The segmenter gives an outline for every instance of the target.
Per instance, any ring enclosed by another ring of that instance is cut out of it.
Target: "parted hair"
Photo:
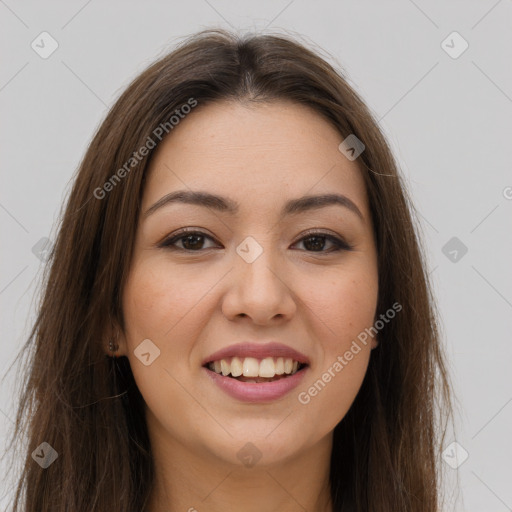
[[[74,177],[42,281],[36,317],[17,359],[24,356],[22,384],[11,446],[16,446],[15,460],[21,465],[12,504],[12,512],[144,512],[153,483],[154,471],[142,400],[126,357],[114,358],[105,355],[106,336],[112,324],[124,328],[121,297],[130,266],[145,179],[155,149],[151,149],[100,199],[97,191],[147,143],[148,137],[193,97],[198,108],[218,101],[268,102],[286,100],[310,107],[333,125],[344,139],[352,133],[366,146],[356,161],[363,176],[369,200],[378,255],[378,290],[377,317],[398,302],[403,308],[379,333],[379,345],[372,353],[364,381],[349,411],[334,429],[330,479],[334,512],[436,512],[440,510],[441,468],[440,451],[452,409],[452,392],[440,335],[440,325],[428,273],[416,214],[389,146],[375,118],[340,69],[310,45],[290,35],[252,34],[240,35],[218,29],[208,29],[187,38],[137,76],[121,94],[94,135]],[[30,455],[44,441],[59,453],[55,462],[43,470]]]

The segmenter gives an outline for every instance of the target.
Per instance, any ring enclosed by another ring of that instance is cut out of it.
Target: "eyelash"
[[[170,250],[176,250],[189,253],[198,253],[209,249],[192,250],[174,246],[176,242],[192,235],[198,235],[202,237],[207,238],[217,243],[212,237],[201,231],[193,229],[184,229],[178,233],[164,240],[158,247]],[[349,251],[353,250],[353,247],[342,239],[330,234],[314,231],[309,231],[301,238],[295,244],[311,238],[317,237],[324,238],[330,241],[334,244],[334,248],[329,250],[313,251],[305,251],[312,253],[330,253],[342,251]]]

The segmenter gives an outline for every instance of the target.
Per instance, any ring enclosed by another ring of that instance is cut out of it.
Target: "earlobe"
[[[116,339],[115,338],[111,338],[109,341],[109,347],[108,345],[109,355],[112,357],[119,357],[119,355],[117,353],[119,349],[119,344],[118,344]]]
[[[372,350],[378,348],[379,344],[379,342],[378,337],[374,337],[376,338],[372,338],[371,347]]]
[[[110,332],[110,333],[107,337],[107,345],[106,349],[107,351],[107,355],[110,357],[116,358],[120,357],[124,355],[120,349],[120,344],[122,336],[120,336],[120,332],[118,328],[113,327]]]

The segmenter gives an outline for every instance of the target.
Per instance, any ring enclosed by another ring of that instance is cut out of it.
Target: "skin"
[[[308,404],[299,403],[298,392],[307,391],[350,347],[359,334],[374,323],[378,290],[377,255],[365,185],[356,161],[350,161],[337,149],[343,138],[322,116],[304,106],[282,101],[261,104],[223,102],[196,108],[158,147],[148,175],[131,268],[122,296],[126,328],[119,338],[119,355],[127,355],[137,384],[146,402],[146,417],[154,458],[156,481],[147,510],[151,512],[176,511],[332,511],[329,486],[329,471],[333,429],[344,417],[360,389],[376,339],[371,339]],[[310,357],[311,365],[300,386],[278,400],[262,404],[243,402],[232,398],[211,382],[201,365],[203,359],[219,349],[243,340],[264,341],[272,338],[295,348]],[[207,191],[232,198],[241,205],[237,216],[196,205],[173,203],[144,216],[149,207],[168,193],[179,189]],[[278,220],[278,214],[286,200],[324,193],[343,193],[361,210],[363,220],[346,207],[332,205]],[[303,233],[311,229],[343,238],[354,250],[330,252],[333,245],[327,238],[322,249]],[[175,242],[176,251],[158,245],[182,227],[193,227],[209,236],[190,243],[183,239]],[[253,263],[247,263],[235,250],[248,235],[256,239],[264,251]],[[144,339],[149,339],[160,349],[160,355],[146,367],[133,352]],[[243,465],[236,453],[250,441],[262,455],[253,468]]]

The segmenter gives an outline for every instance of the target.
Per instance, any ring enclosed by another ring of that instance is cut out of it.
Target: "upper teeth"
[[[234,378],[242,375],[246,377],[263,377],[270,378],[276,375],[289,374],[294,374],[298,371],[299,362],[289,358],[277,357],[279,358],[268,357],[261,360],[251,357],[242,358],[234,357],[230,359],[225,359],[217,360],[208,364],[209,369],[225,376],[231,374]]]

